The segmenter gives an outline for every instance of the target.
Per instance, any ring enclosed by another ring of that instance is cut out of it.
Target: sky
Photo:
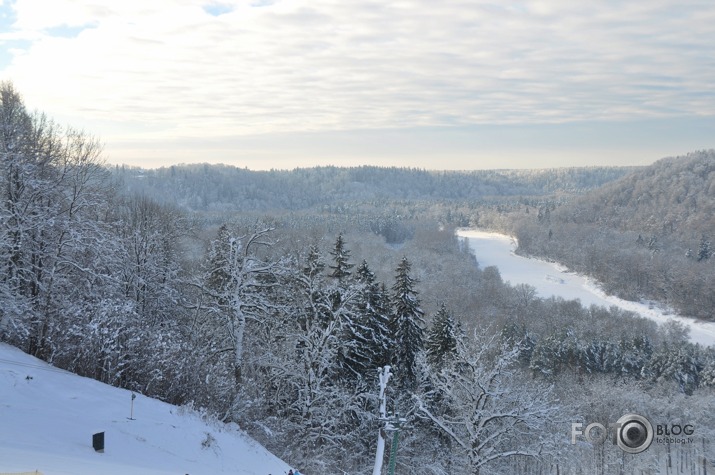
[[[319,165],[353,166],[362,164],[440,169],[537,168],[592,165],[644,165],[666,157],[715,147],[715,2],[708,0],[529,0],[517,1],[441,0],[222,0],[0,0],[0,80],[12,82],[30,109],[42,111],[61,124],[84,130],[104,142],[104,158],[110,163],[155,167],[180,163],[217,162],[255,169],[286,169]]]

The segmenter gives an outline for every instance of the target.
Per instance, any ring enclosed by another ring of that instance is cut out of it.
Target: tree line
[[[226,165],[184,164],[150,170],[123,166],[111,168],[112,175],[126,192],[146,195],[161,203],[170,203],[185,210],[226,212],[231,211],[264,211],[314,209],[323,206],[332,206],[378,199],[390,201],[415,200],[448,201],[468,201],[496,197],[539,196],[563,193],[578,193],[595,188],[625,175],[633,169],[626,167],[600,167],[533,170],[487,170],[463,172],[453,171],[438,172],[419,169],[369,166],[353,167],[321,167],[287,170],[255,171]]]

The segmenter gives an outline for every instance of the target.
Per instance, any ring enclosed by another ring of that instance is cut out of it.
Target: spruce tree
[[[309,249],[305,264],[302,269],[302,275],[298,276],[300,291],[305,293],[307,297],[305,301],[306,305],[301,315],[298,319],[299,324],[304,331],[316,324],[323,326],[327,325],[333,318],[332,303],[324,279],[323,272],[326,266],[317,246],[313,245]]]
[[[375,276],[368,266],[367,262],[363,260],[356,272],[356,285],[360,287],[354,310],[351,314],[354,318],[347,320],[345,341],[347,350],[344,354],[342,364],[347,373],[358,377],[369,378],[373,377],[375,370],[389,363],[389,352],[393,346],[389,326],[390,319],[389,298],[386,287],[375,280]]]
[[[434,366],[440,368],[456,355],[458,337],[456,325],[452,316],[443,303],[434,318],[432,326],[428,332],[426,339],[425,346],[428,362]]]
[[[402,387],[408,390],[414,390],[417,385],[417,356],[423,349],[423,312],[418,298],[418,294],[414,288],[416,282],[410,275],[411,265],[404,256],[396,270],[396,279],[393,288],[393,312],[390,324],[392,334],[394,339],[393,358],[393,364],[396,368],[395,372]]]
[[[323,272],[325,268],[325,265],[320,254],[318,247],[314,245],[312,245],[309,250],[306,259],[306,263],[303,269],[303,274],[308,277],[313,278],[317,276]]]
[[[330,253],[335,264],[329,266],[332,271],[329,276],[334,279],[334,285],[330,290],[330,294],[332,310],[337,313],[343,313],[347,310],[346,305],[350,303],[344,300],[350,299],[348,288],[349,284],[350,270],[354,265],[349,262],[350,252],[345,246],[341,233],[337,238],[334,248]]]
[[[330,266],[331,272],[330,277],[337,279],[341,283],[351,275],[350,269],[354,267],[354,264],[349,263],[350,255],[350,251],[347,249],[341,233],[337,238],[334,248],[330,253],[335,264]]]

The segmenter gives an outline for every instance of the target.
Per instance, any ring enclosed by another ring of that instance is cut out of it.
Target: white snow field
[[[628,301],[611,295],[606,295],[595,280],[570,272],[562,265],[537,259],[519,256],[514,253],[517,244],[514,238],[503,234],[467,229],[457,231],[457,236],[467,239],[470,247],[476,256],[480,267],[497,266],[504,281],[509,281],[512,285],[525,284],[533,286],[540,297],[560,296],[567,300],[578,299],[584,305],[616,306],[636,313],[659,323],[675,320],[687,326],[690,330],[690,341],[707,346],[715,345],[715,323],[701,322],[691,318],[675,315],[653,303]]]
[[[163,474],[186,475],[232,474],[241,475],[283,475],[291,468],[237,428],[204,421],[195,411],[183,409],[138,394],[134,401],[133,420],[129,419],[131,411],[131,392],[113,387],[57,369],[6,344],[0,344],[0,473],[38,472],[44,475],[156,475]],[[104,431],[105,435],[105,452],[101,453],[94,451],[92,434]]]

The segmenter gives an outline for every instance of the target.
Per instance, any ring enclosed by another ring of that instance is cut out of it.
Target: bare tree
[[[454,442],[454,446],[463,453],[467,470],[476,475],[486,466],[513,457],[538,457],[542,455],[549,437],[544,433],[557,409],[545,388],[533,386],[517,374],[515,367],[518,351],[495,348],[495,338],[475,334],[475,340],[466,343],[461,341],[453,364],[431,375],[433,391],[414,396],[418,406],[418,413],[429,419]]]
[[[271,311],[273,304],[269,297],[270,291],[280,285],[277,279],[281,263],[261,256],[260,249],[272,246],[273,242],[267,237],[273,228],[259,227],[245,235],[238,235],[224,225],[219,230],[218,235],[211,245],[207,267],[202,283],[197,286],[213,300],[211,311],[221,319],[219,326],[228,337],[227,346],[221,351],[231,351],[233,355],[233,368],[236,385],[240,386],[242,379],[242,370],[244,354],[244,337],[248,319],[262,321]]]
[[[12,325],[15,341],[35,356],[50,358],[54,350],[51,336],[59,331],[57,321],[72,313],[70,308],[85,300],[98,280],[107,279],[109,272],[101,263],[108,235],[108,228],[101,218],[108,207],[106,174],[101,157],[101,146],[97,140],[83,133],[69,129],[63,130],[44,116],[27,112],[20,96],[10,84],[0,84],[0,205],[0,253],[5,267],[0,291],[5,295],[4,309],[0,317],[0,328],[7,329]]]

